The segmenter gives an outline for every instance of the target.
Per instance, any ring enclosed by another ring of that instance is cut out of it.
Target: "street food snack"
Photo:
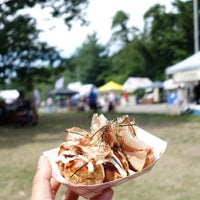
[[[111,187],[115,187],[134,179],[150,171],[165,152],[167,146],[167,142],[159,138],[137,126],[134,121],[129,119],[130,118],[126,115],[113,120],[107,120],[104,115],[99,115],[95,114],[92,119],[91,126],[89,132],[80,128],[74,127],[66,129],[66,137],[64,142],[58,147],[48,150],[42,153],[49,159],[52,169],[52,177],[58,182],[62,184],[80,196],[86,199],[92,198],[100,194],[104,190]]]
[[[92,118],[90,129],[91,130],[87,131],[77,127],[67,128],[66,133],[65,141],[60,145],[57,157],[55,161],[59,169],[60,174],[65,178],[66,182],[81,185],[93,185],[105,183],[126,177],[134,173],[139,172],[151,165],[155,159],[155,155],[154,148],[143,141],[137,136],[135,121],[129,119],[128,115],[123,116],[112,120],[109,120],[103,115],[94,114]]]

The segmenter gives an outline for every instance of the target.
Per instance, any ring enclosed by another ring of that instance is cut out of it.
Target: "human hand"
[[[48,160],[45,156],[41,156],[38,162],[37,170],[34,177],[32,185],[32,191],[31,200],[53,200],[55,197],[60,185],[61,184],[57,182],[52,178],[51,177],[52,171],[51,166]],[[101,194],[91,199],[92,200],[111,200],[113,195],[113,190],[109,188],[109,189],[104,190]],[[67,190],[64,195],[62,199],[63,200],[78,200],[79,196],[77,194],[70,190]]]

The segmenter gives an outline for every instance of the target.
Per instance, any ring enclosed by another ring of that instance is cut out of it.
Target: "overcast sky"
[[[111,36],[111,27],[112,19],[115,14],[118,10],[122,10],[130,16],[129,26],[133,26],[138,27],[141,31],[143,27],[143,16],[146,11],[152,6],[158,3],[162,5],[166,5],[168,11],[172,9],[171,2],[172,4],[173,0],[120,0],[91,0],[89,6],[87,10],[87,18],[90,22],[90,27],[81,27],[78,23],[73,25],[73,28],[69,31],[62,21],[57,19],[53,19],[49,21],[45,20],[49,17],[47,12],[43,10],[41,11],[39,7],[31,11],[38,21],[38,28],[44,30],[44,32],[40,34],[40,38],[42,41],[46,41],[52,46],[57,46],[58,50],[62,50],[62,56],[68,57],[72,55],[75,51],[85,40],[87,35],[92,34],[95,30],[97,33],[97,35],[101,44],[106,44]]]

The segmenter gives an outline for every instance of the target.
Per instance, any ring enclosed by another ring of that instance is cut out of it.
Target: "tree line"
[[[167,12],[165,5],[157,4],[149,8],[144,14],[144,25],[143,30],[139,30],[133,23],[132,27],[128,27],[129,15],[123,11],[119,10],[113,17],[111,28],[112,34],[109,42],[105,45],[100,44],[97,35],[95,32],[88,36],[83,43],[70,58],[63,58],[54,47],[50,47],[47,43],[39,41],[38,37],[40,32],[37,28],[35,19],[27,14],[20,14],[20,10],[33,7],[39,4],[43,9],[50,8],[51,16],[62,18],[69,29],[73,26],[73,21],[78,20],[83,26],[88,24],[85,9],[90,1],[86,0],[35,0],[37,1],[28,0],[18,1],[4,0],[0,5],[0,82],[1,88],[23,87],[31,83],[35,84],[44,90],[52,88],[56,80],[61,76],[65,76],[65,84],[78,80],[84,83],[92,83],[99,86],[110,80],[114,80],[122,84],[129,76],[135,76],[148,77],[152,80],[165,80],[165,68],[178,62],[194,53],[193,5],[193,0],[186,1],[174,0],[172,4],[173,10]],[[117,44],[121,44],[117,52],[111,52],[111,48]]]

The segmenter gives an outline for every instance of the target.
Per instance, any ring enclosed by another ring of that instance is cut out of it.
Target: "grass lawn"
[[[200,139],[200,117],[196,116],[178,116],[156,115],[141,115],[138,114],[129,116],[136,119],[136,123],[142,128],[168,142],[168,146],[164,155],[150,172],[118,187],[114,188],[114,200],[167,200],[192,200],[199,199],[200,193],[200,183],[199,179],[200,175],[200,147],[199,143]],[[21,128],[16,128],[13,126],[0,126],[0,199],[4,199],[25,200],[30,199],[31,188],[31,184],[38,158],[43,151],[59,146],[65,136],[64,130],[73,126],[77,126],[82,128],[89,129],[91,118],[88,113],[58,113],[47,115],[41,115],[40,124],[34,127],[29,126]],[[105,114],[107,118],[112,119],[123,114]],[[62,187],[58,195],[57,199],[61,199],[61,195],[66,188]]]

